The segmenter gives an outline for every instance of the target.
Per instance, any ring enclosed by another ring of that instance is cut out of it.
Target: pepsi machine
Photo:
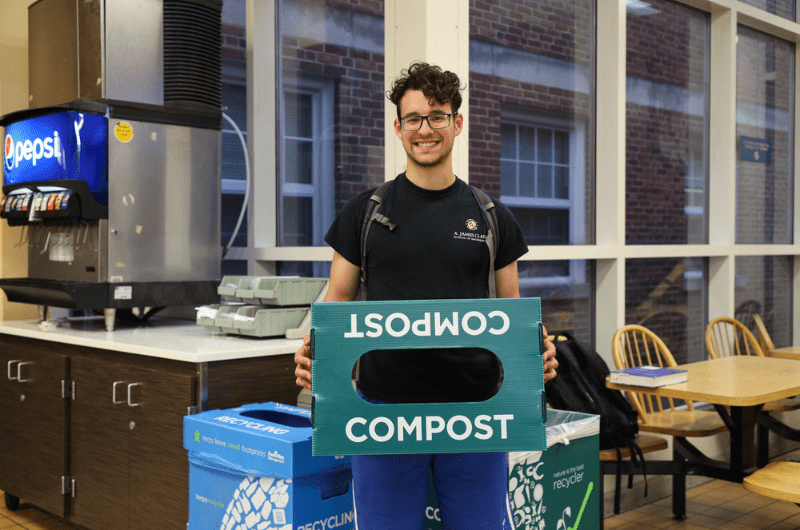
[[[76,309],[103,309],[108,329],[113,329],[116,309],[200,304],[216,302],[221,260],[220,228],[221,40],[221,2],[217,0],[39,0],[29,7],[31,108],[0,116],[4,128],[3,185],[0,215],[9,225],[22,227],[18,245],[28,247],[28,277],[0,279],[0,285],[10,301]],[[154,37],[139,47],[121,48],[115,39],[127,37],[125,32]],[[35,55],[35,49],[59,39],[67,39],[51,49],[60,52]],[[64,16],[76,27],[65,33]],[[99,57],[102,61],[78,60],[85,57]],[[180,58],[182,52],[192,54],[191,60]]]

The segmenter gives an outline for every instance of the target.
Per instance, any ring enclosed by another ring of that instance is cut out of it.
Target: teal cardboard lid
[[[313,455],[325,455],[491,452],[546,449],[544,384],[543,373],[540,300],[536,298],[511,299],[437,300],[312,303],[313,415]],[[462,348],[466,347],[484,348],[497,356],[503,365],[504,381],[497,394],[484,402],[376,404],[366,402],[357,395],[351,377],[355,363],[365,353],[375,350],[427,348]]]

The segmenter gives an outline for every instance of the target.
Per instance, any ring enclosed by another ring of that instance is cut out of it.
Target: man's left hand
[[[556,350],[554,344],[549,340],[546,328],[543,325],[543,330],[545,351],[543,353],[543,359],[544,381],[546,382],[553,379],[558,375],[556,370],[559,364],[556,358]]]

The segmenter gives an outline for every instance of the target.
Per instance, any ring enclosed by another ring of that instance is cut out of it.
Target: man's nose
[[[428,131],[432,131],[434,130],[431,126],[429,121],[429,117],[424,117],[422,121],[422,124],[419,130],[421,131],[423,128],[428,127],[426,128],[430,130]]]

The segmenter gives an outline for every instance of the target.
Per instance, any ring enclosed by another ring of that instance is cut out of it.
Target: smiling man
[[[407,154],[406,171],[395,178],[379,210],[397,226],[374,225],[366,242],[366,286],[369,300],[416,300],[485,298],[489,296],[490,252],[487,243],[488,221],[472,188],[453,173],[452,148],[465,120],[458,111],[462,100],[459,76],[427,63],[414,63],[396,79],[387,97],[398,107],[393,127]],[[508,466],[506,453],[353,456],[352,463],[356,528],[364,530],[423,530],[431,470],[444,529],[504,530],[513,528],[507,497]],[[360,361],[357,389],[365,400],[377,403],[425,403],[487,400],[496,393],[503,375],[496,355],[479,348],[376,351],[365,354]],[[375,189],[354,197],[338,215],[325,238],[334,250],[326,302],[355,300],[361,280],[361,234],[366,208]],[[522,232],[508,208],[495,201],[499,242],[493,271],[497,297],[519,297],[517,259],[528,251]],[[297,384],[311,389],[310,341],[308,336],[295,356]],[[556,377],[555,347],[545,339],[544,380]]]
[[[394,125],[396,134],[401,141],[407,154],[407,163],[406,176],[414,183],[421,186],[433,179],[445,187],[452,184],[455,178],[452,172],[452,150],[456,136],[460,135],[463,127],[463,116],[456,111],[449,112],[453,106],[452,102],[440,103],[426,95],[420,90],[407,90],[397,103],[400,114]],[[393,99],[397,99],[397,95],[392,94]]]

